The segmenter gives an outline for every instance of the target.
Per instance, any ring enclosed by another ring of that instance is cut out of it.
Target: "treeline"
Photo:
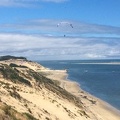
[[[0,61],[12,59],[19,59],[28,60],[24,57],[19,57],[7,55],[8,56],[0,56]]]

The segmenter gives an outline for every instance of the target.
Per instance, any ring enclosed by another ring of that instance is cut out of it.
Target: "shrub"
[[[39,120],[37,119],[30,114],[28,113],[24,113],[24,114],[28,119],[29,120]]]
[[[12,63],[8,66],[13,67],[20,67],[16,64]]]

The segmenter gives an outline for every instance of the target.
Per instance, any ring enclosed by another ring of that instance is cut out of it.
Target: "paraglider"
[[[72,29],[73,27],[72,23],[66,22],[61,22],[57,24],[57,27],[62,26],[67,26],[67,25],[71,27]]]

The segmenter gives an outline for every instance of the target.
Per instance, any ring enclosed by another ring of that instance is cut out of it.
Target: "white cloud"
[[[4,6],[8,7],[9,6],[16,6],[23,7],[32,6],[34,3],[47,2],[60,3],[68,1],[69,0],[0,0],[0,6]]]
[[[119,40],[117,44],[115,43],[114,45],[114,41],[110,44],[109,42],[105,42],[104,39],[100,38],[102,39],[98,42],[95,42],[96,41],[88,38],[73,38],[53,37],[49,37],[34,35],[16,34],[0,34],[0,55],[10,54],[11,55],[23,56],[27,57],[31,59],[79,59],[104,58],[108,58],[112,57],[112,58],[116,57],[120,58],[120,48],[119,50],[120,45]],[[97,41],[97,37],[96,40]],[[78,43],[79,41],[79,45]],[[90,43],[91,41],[91,45]]]
[[[4,6],[8,7],[9,6],[20,6],[25,7],[25,4],[22,2],[15,0],[0,0],[0,6]]]

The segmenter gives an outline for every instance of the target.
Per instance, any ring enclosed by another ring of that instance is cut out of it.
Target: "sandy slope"
[[[80,98],[84,104],[85,107],[87,112],[94,118],[92,119],[105,120],[120,120],[120,111],[117,110],[111,106],[107,103],[106,103],[103,101],[89,94],[81,89],[80,90],[80,85],[77,83],[66,79],[68,75],[67,74],[65,70],[61,71],[58,71],[55,70],[51,71],[45,71],[49,73],[47,77],[52,79],[60,81],[60,86],[71,93],[79,97],[80,97]]]
[[[13,87],[13,86],[17,88],[17,92],[21,97],[21,99],[14,98],[10,96],[8,92],[4,87],[4,85],[0,87],[0,94],[2,102],[6,103],[11,106],[18,111],[22,113],[29,113],[31,114],[40,120],[44,120],[48,118],[51,120],[66,120],[64,119],[73,120],[87,120],[85,119],[87,118],[78,113],[82,109],[80,109],[73,104],[68,101],[64,99],[63,99],[57,95],[52,92],[49,91],[43,87],[42,88],[37,90],[24,85],[18,85],[11,83],[13,82],[8,82],[4,79],[0,79],[0,81],[3,81],[10,84],[11,87]],[[88,120],[89,120],[89,118],[87,119]]]
[[[0,83],[0,95],[2,102],[6,103],[11,106],[18,111],[24,113],[29,113],[40,120],[120,120],[120,115],[119,111],[110,108],[112,107],[108,105],[108,104],[94,97],[82,90],[81,90],[79,85],[75,82],[66,79],[68,75],[67,74],[65,70],[50,70],[36,63],[23,61],[24,60],[8,60],[10,61],[5,61],[1,63],[8,64],[13,63],[26,66],[35,71],[44,73],[48,78],[59,81],[61,87],[66,90],[75,95],[79,97],[83,104],[83,106],[82,110],[67,100],[62,98],[58,95],[50,91],[43,86],[45,85],[41,85],[41,88],[37,87],[38,86],[31,87],[21,84],[16,84],[9,81],[9,82],[1,77],[0,80],[1,82],[8,83],[11,88],[14,87],[16,88],[16,91],[20,96],[19,100],[18,98],[11,97],[9,93],[7,88],[5,88],[5,84]],[[85,112],[86,113],[90,116],[89,117],[85,116]],[[13,90],[9,88],[9,92]]]

